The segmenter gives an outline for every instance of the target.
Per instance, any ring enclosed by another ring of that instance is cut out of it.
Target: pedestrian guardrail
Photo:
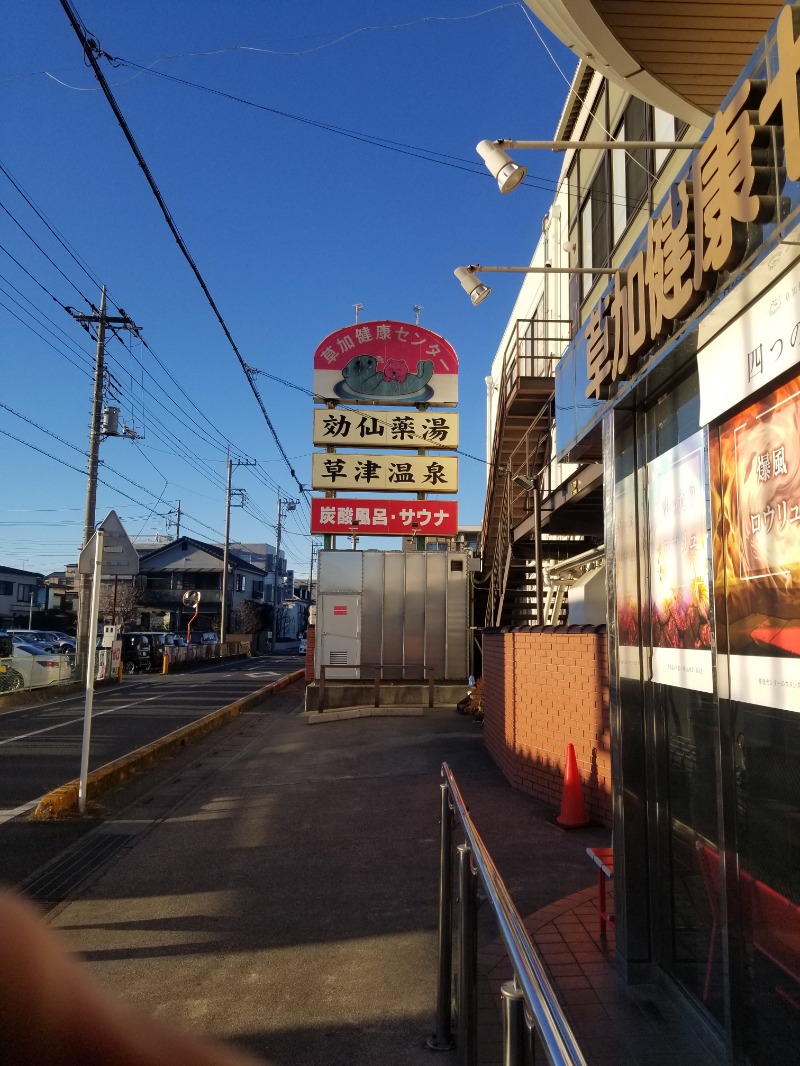
[[[251,641],[225,641],[212,644],[197,644],[168,646],[163,649],[164,664],[162,672],[167,673],[170,667],[181,664],[216,659],[243,656],[248,656],[251,651]]]
[[[504,1066],[519,1066],[534,1061],[534,1044],[537,1040],[551,1066],[586,1066],[585,1060],[520,916],[489,853],[471,819],[448,763],[442,764],[439,919],[436,1032],[427,1043],[433,1050],[448,1050],[457,1046],[459,1066],[477,1066],[477,883],[479,878],[498,926],[515,977],[501,987]],[[452,999],[454,897],[457,901],[457,982],[454,1020]],[[456,848],[457,898],[454,893],[453,829],[459,824],[466,840]]]

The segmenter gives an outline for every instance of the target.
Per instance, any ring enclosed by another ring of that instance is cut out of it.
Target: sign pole
[[[101,528],[94,533],[95,546],[91,604],[88,635],[88,652],[86,664],[86,686],[85,709],[80,771],[78,805],[80,814],[85,814],[90,741],[95,674],[97,632],[104,544],[104,533]]]

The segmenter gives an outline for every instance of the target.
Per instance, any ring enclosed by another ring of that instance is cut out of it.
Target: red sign
[[[334,605],[333,610],[334,616],[346,616],[348,612],[347,606],[343,605]]]
[[[342,498],[330,499],[315,497],[311,501],[311,530],[312,534],[402,535],[419,535],[455,537],[458,532],[458,514],[456,501],[381,500],[347,499]]]
[[[416,324],[385,320],[359,323],[343,328],[327,336],[316,349],[314,357],[314,394],[317,399],[337,399],[352,403],[410,404],[428,402],[435,405],[454,406],[457,402],[458,360],[454,349],[444,338]]]

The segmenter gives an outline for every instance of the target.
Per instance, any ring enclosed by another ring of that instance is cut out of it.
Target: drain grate
[[[21,886],[26,896],[40,903],[55,903],[63,901],[78,887],[87,881],[101,869],[111,858],[133,839],[131,834],[109,834],[97,835],[93,840],[71,852],[48,867],[35,879]]]

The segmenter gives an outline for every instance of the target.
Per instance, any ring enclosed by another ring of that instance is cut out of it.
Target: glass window
[[[590,193],[592,208],[591,224],[592,228],[592,253],[591,266],[605,266],[608,261],[610,248],[609,221],[609,199],[607,153],[604,153],[597,173],[592,181]]]
[[[581,211],[581,266],[605,266],[608,261],[610,248],[608,169],[605,153],[592,180]],[[583,275],[583,290],[584,298],[596,279],[592,275]]]
[[[625,153],[625,164],[626,174],[625,191],[627,202],[628,219],[645,200],[649,186],[650,152],[644,148],[637,148]],[[632,96],[626,108],[624,120],[625,141],[644,141],[648,139],[648,106]]]
[[[567,178],[568,198],[568,220],[570,231],[575,224],[577,220],[580,197],[579,175],[578,158],[580,153],[576,153],[576,160],[573,164],[568,172]]]
[[[5,581],[0,581],[0,595],[10,596],[13,595],[14,586],[13,582]]]
[[[721,1022],[724,1002],[722,968],[711,971],[708,959],[717,951],[721,909],[718,849],[717,762],[719,727],[712,671],[710,586],[708,560],[708,497],[705,434],[699,427],[699,401],[696,375],[667,392],[646,415],[648,568],[647,614],[642,635],[650,647],[652,683],[647,686],[655,721],[657,791],[659,800],[659,917],[662,963]]]
[[[655,107],[653,114],[654,141],[674,141],[676,137],[676,121],[673,116]],[[671,149],[656,149],[654,155],[656,172],[660,171],[671,154]]]
[[[611,157],[612,179],[611,183],[613,208],[612,222],[613,228],[613,245],[617,244],[621,238],[627,226],[629,215],[626,194],[626,153],[620,150],[614,150],[609,153]],[[613,135],[615,140],[624,139],[624,129],[621,123]]]
[[[727,673],[728,764],[734,789],[739,916],[743,946],[743,992],[740,1017],[749,1062],[780,1063],[796,1060],[800,1037],[800,737],[800,603],[797,592],[800,575],[800,532],[792,519],[795,481],[800,462],[800,379],[794,379],[744,409],[718,428],[712,467],[719,480],[714,486],[715,574],[720,606],[716,632],[722,667]]]

